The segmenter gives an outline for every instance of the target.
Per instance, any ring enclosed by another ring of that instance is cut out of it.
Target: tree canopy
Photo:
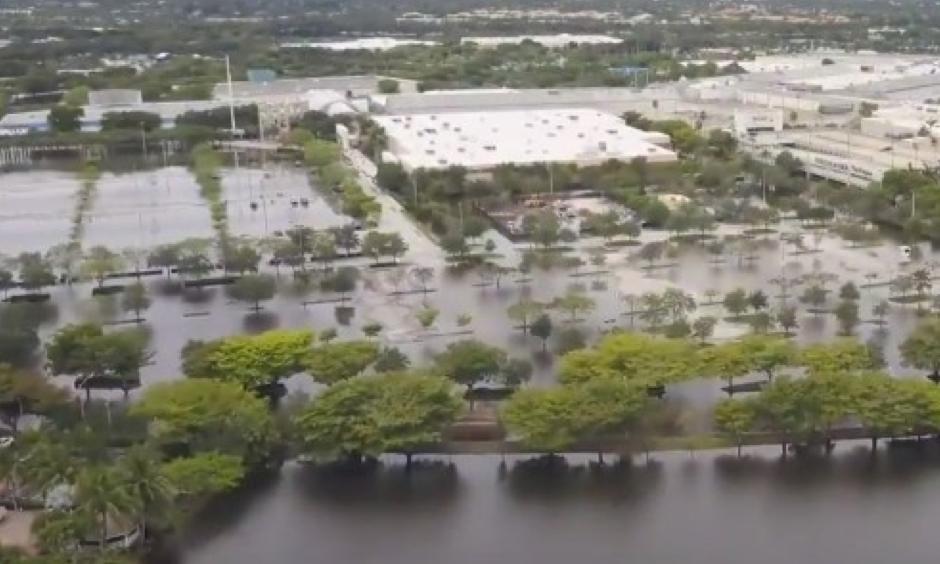
[[[361,373],[378,358],[379,348],[377,343],[367,340],[355,340],[353,341],[340,341],[321,344],[312,350],[307,359],[307,367],[312,377],[319,383],[330,385],[353,377]]]
[[[273,420],[264,401],[241,387],[238,383],[204,379],[186,379],[155,384],[146,389],[139,401],[131,406],[130,413],[152,419],[151,434],[160,443],[181,449],[188,454],[216,451],[223,454],[238,456],[247,463],[257,462],[267,456],[276,433]]]
[[[388,452],[409,454],[421,446],[431,444],[439,440],[442,432],[455,418],[460,408],[460,401],[452,394],[452,384],[443,378],[415,373],[395,373],[384,375],[350,379],[336,383],[314,399],[296,419],[297,431],[306,452],[324,458],[375,456]]]
[[[183,349],[183,369],[187,376],[195,378],[208,378],[236,382],[247,389],[254,390],[273,384],[282,379],[306,369],[315,335],[307,330],[274,330],[252,336],[242,335],[206,342],[192,341]]]
[[[667,339],[639,333],[625,332],[611,335],[605,338],[593,348],[574,351],[566,355],[562,360],[559,376],[561,382],[571,384],[598,379],[609,379],[625,382],[635,382],[645,384],[659,384],[679,382],[697,376],[698,364],[697,347],[689,341],[682,339]]]

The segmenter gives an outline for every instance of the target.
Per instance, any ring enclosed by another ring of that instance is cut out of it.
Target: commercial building
[[[142,94],[140,90],[128,89],[107,89],[90,91],[88,95],[88,106],[111,107],[139,105],[143,103]]]
[[[353,76],[338,76],[278,79],[267,82],[235,81],[231,83],[231,95],[236,101],[253,102],[263,101],[267,98],[283,98],[289,96],[301,97],[311,90],[334,90],[350,97],[361,97],[379,92],[379,82],[387,77],[372,75],[355,75]],[[225,82],[214,85],[212,93],[213,99],[226,101],[230,98],[229,83]],[[416,91],[416,85],[414,81],[392,78],[399,83],[399,90],[403,92]]]
[[[587,45],[617,44],[622,43],[623,39],[606,35],[576,34],[561,33],[553,35],[529,35],[507,36],[470,36],[461,38],[461,43],[472,43],[484,47],[494,47],[507,44],[520,44],[526,41],[533,42],[549,48],[559,48],[568,46],[572,44]]]
[[[110,112],[145,112],[160,115],[162,127],[173,127],[177,116],[190,111],[204,111],[228,105],[219,101],[175,101],[173,102],[148,102],[136,104],[115,106],[87,105],[83,107],[84,113],[80,120],[82,131],[100,131],[103,116]],[[17,135],[26,135],[31,133],[48,131],[48,110],[39,110],[35,111],[13,113],[0,117],[0,135],[4,136]]]
[[[333,51],[361,50],[378,51],[384,51],[403,46],[431,46],[436,45],[437,41],[431,41],[412,39],[405,39],[389,37],[368,37],[364,38],[329,41],[306,41],[281,43],[280,48],[298,48],[321,49]]]
[[[876,137],[884,137],[896,139],[903,139],[918,136],[936,137],[940,136],[940,106],[933,104],[905,104],[898,106],[879,109],[872,116],[861,120],[860,129],[862,133]]]
[[[940,150],[935,143],[924,137],[899,140],[874,137],[857,131],[832,129],[814,129],[798,130],[792,129],[779,132],[757,134],[741,140],[741,146],[756,157],[771,160],[785,150],[801,161],[804,171],[813,176],[859,187],[866,187],[873,182],[880,181],[885,172],[893,168],[935,169],[940,166]]]
[[[750,135],[761,132],[765,132],[782,131],[784,123],[784,113],[782,110],[768,109],[764,110],[744,109],[735,109],[734,114],[734,130],[736,135]]]
[[[475,111],[519,110],[532,109],[591,108],[612,113],[622,113],[629,110],[649,112],[660,106],[672,105],[679,98],[674,89],[666,87],[652,87],[640,90],[628,88],[584,87],[579,88],[521,89],[504,88],[433,91],[387,95],[374,95],[370,97],[370,110],[375,113],[385,114],[434,113]]]
[[[676,160],[676,154],[668,148],[669,138],[660,133],[642,131],[628,126],[617,116],[592,109],[581,108],[558,110],[522,110],[412,114],[377,116],[376,121],[386,130],[390,148],[382,158],[400,162],[407,170],[424,169],[440,169],[459,166],[472,170],[487,170],[503,164],[572,163],[580,165],[596,165],[612,159],[627,161],[640,157],[652,162],[667,162]]]

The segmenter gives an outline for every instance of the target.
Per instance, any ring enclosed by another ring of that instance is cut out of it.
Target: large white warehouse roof
[[[628,160],[641,156],[652,162],[675,161],[677,154],[658,145],[665,141],[661,133],[643,131],[627,126],[619,117],[592,109],[566,109],[466,112],[378,116],[374,118],[387,132],[390,150],[406,169],[437,169],[459,166],[477,170],[489,169],[502,164],[525,164],[560,162],[588,165],[597,164],[613,159]]]

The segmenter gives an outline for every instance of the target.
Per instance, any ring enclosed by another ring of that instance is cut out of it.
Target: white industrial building
[[[777,109],[735,109],[733,117],[734,123],[734,131],[736,135],[749,135],[761,132],[765,132],[782,131],[784,123],[784,111]]]
[[[94,90],[89,92],[88,97],[88,106],[95,106],[104,107],[125,106],[138,105],[143,103],[142,94],[140,90],[130,89],[106,89],[104,90]]]
[[[561,48],[572,44],[587,45],[620,44],[623,39],[607,35],[573,34],[562,33],[551,35],[528,35],[506,36],[471,36],[460,38],[463,44],[472,43],[482,47],[494,47],[507,44],[520,44],[527,40],[549,48]]]
[[[350,76],[335,76],[300,78],[285,78],[262,82],[242,81],[232,81],[231,86],[231,95],[236,101],[255,102],[263,101],[267,98],[280,99],[290,96],[302,97],[312,90],[331,90],[339,92],[350,97],[361,97],[379,92],[379,82],[387,77],[372,75],[352,75]],[[212,93],[213,100],[228,100],[230,96],[230,84],[225,82],[215,84]],[[409,80],[391,78],[399,83],[400,92],[412,92],[416,90],[416,82]]]
[[[862,133],[873,136],[900,139],[919,136],[940,137],[940,106],[933,104],[905,104],[903,105],[879,109],[870,117],[861,119],[860,129]]]
[[[280,48],[298,48],[321,49],[333,51],[349,51],[356,50],[385,51],[404,46],[435,46],[439,42],[433,41],[387,37],[364,37],[366,38],[347,39],[332,41],[311,41],[289,42],[280,44]]]
[[[520,89],[505,88],[434,91],[388,95],[374,95],[370,97],[370,110],[376,113],[390,114],[459,112],[468,111],[576,108],[588,107],[612,113],[621,113],[629,110],[640,111],[651,111],[656,106],[674,106],[679,96],[674,89],[654,87],[638,90],[630,88],[578,87],[574,88]]]
[[[390,148],[382,158],[400,162],[407,170],[424,169],[441,169],[459,165],[471,170],[487,170],[503,164],[570,163],[581,165],[596,165],[612,159],[629,161],[640,156],[651,162],[667,162],[676,160],[676,154],[668,148],[668,137],[660,133],[643,131],[627,126],[618,116],[591,109],[582,108],[558,110],[523,110],[411,114],[378,116],[374,119],[386,130]]]

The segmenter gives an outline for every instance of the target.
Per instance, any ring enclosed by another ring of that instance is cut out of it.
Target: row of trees
[[[235,336],[207,342],[190,341],[182,351],[184,373],[191,378],[206,378],[235,382],[249,390],[267,394],[284,379],[294,374],[306,372],[317,382],[324,385],[332,385],[354,378],[373,366],[379,371],[389,372],[407,367],[408,359],[389,365],[389,349],[381,349],[374,340],[332,341],[333,334],[321,334],[319,340],[311,331],[277,330],[253,336]],[[435,360],[432,370],[460,385],[472,390],[475,385],[485,381],[497,381],[512,388],[528,379],[532,369],[531,365],[508,357],[501,349],[473,340],[464,340],[450,344]],[[377,365],[381,359],[384,365],[381,370]]]
[[[762,431],[778,436],[785,456],[787,444],[813,445],[822,443],[829,450],[840,428],[860,424],[871,441],[873,453],[879,439],[932,433],[940,429],[940,389],[935,384],[921,380],[895,379],[881,372],[838,370],[813,370],[803,379],[779,378],[751,399],[726,399],[716,406],[714,416],[717,428],[735,437],[739,455],[746,433]]]

